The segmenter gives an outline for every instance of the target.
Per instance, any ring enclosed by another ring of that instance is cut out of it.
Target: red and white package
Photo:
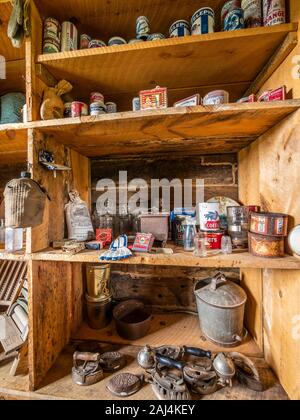
[[[283,86],[274,90],[270,90],[265,92],[258,98],[258,102],[267,102],[278,101],[282,101],[286,99],[286,86]]]
[[[112,233],[112,229],[96,229],[96,241],[103,242],[104,244],[104,246],[108,244],[111,244],[113,237]]]
[[[155,239],[153,235],[149,233],[147,234],[141,233],[137,233],[136,236],[132,250],[138,252],[151,252],[153,245]]]

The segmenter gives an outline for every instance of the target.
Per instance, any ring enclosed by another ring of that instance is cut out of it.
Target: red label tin
[[[250,229],[252,233],[269,236],[287,236],[288,230],[288,216],[284,214],[268,213],[252,213],[250,217],[251,217],[250,222]]]
[[[209,250],[217,250],[221,249],[221,247],[222,237],[224,236],[224,232],[223,231],[220,231],[216,232],[203,232],[203,234],[205,238],[206,244],[206,248]]]
[[[263,10],[264,26],[271,26],[279,24],[282,24],[286,22],[286,9],[285,0],[263,0]]]
[[[101,93],[97,92],[92,92],[90,95],[90,103],[99,102],[103,102],[104,104],[104,97]]]
[[[96,241],[99,241],[104,243],[105,244],[104,247],[106,244],[110,244],[112,241],[113,236],[112,233],[112,229],[96,229]]]
[[[88,114],[88,107],[85,103],[77,101],[73,102],[72,101],[71,109],[71,113],[73,118],[84,116],[87,116]]]

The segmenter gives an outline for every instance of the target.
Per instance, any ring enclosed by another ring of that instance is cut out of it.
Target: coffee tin
[[[202,232],[204,236],[205,240],[206,248],[208,250],[220,250],[221,248],[222,238],[224,235],[224,231],[217,231],[215,232]]]
[[[76,26],[71,22],[63,22],[62,26],[61,45],[61,50],[62,52],[73,51],[77,50],[78,46],[78,32]]]
[[[44,41],[43,49],[43,53],[45,54],[58,53],[60,52],[60,43],[55,41],[54,39],[48,39]]]
[[[93,39],[95,40],[90,41],[89,45],[89,49],[98,48],[106,47],[105,41],[104,43],[103,41],[98,39]]]
[[[271,26],[279,24],[284,24],[286,21],[286,7],[285,0],[263,0],[263,14],[264,26]]]
[[[101,93],[97,92],[92,92],[90,95],[90,103],[97,102],[102,102],[104,105],[104,97]]]
[[[258,27],[262,26],[263,19],[262,14],[262,4],[261,0],[242,0],[241,7],[244,11],[244,17],[245,27],[248,28]]]
[[[73,101],[71,107],[71,114],[73,118],[84,116],[88,116],[88,105],[82,102],[78,101]]]
[[[206,34],[214,32],[215,19],[215,15],[213,9],[208,7],[203,7],[195,12],[191,19],[191,31],[192,35]]]
[[[58,20],[57,20],[53,18],[46,18],[44,22],[44,40],[54,39],[55,41],[60,43],[61,33],[61,26]]]
[[[200,229],[203,231],[216,231],[220,230],[220,206],[219,202],[213,202],[211,203],[199,203],[198,206],[198,218],[200,223]]]
[[[127,41],[124,39],[120,37],[113,37],[108,41],[108,45],[110,46],[119,45],[123,45],[127,44]]]
[[[224,21],[224,31],[232,31],[241,29],[245,28],[244,17],[244,13],[243,9],[239,8],[234,9],[228,13]]]
[[[105,104],[107,113],[116,113],[117,111],[117,107],[116,103],[112,102],[108,102]]]
[[[178,20],[171,25],[169,32],[171,38],[176,37],[182,37],[191,35],[191,31],[190,24],[188,21],[184,20]]]
[[[227,1],[224,5],[221,12],[221,21],[222,29],[224,25],[224,21],[228,13],[233,10],[241,7],[241,0],[229,0],[231,1]]]
[[[88,49],[89,47],[89,43],[90,43],[92,39],[89,35],[85,34],[82,34],[80,37],[80,49]]]
[[[208,93],[203,99],[203,105],[216,105],[229,103],[229,94],[227,91],[223,90],[218,90]]]
[[[142,39],[146,40],[150,34],[150,26],[148,18],[144,16],[141,16],[137,18],[136,25],[136,35],[137,39]]]
[[[268,236],[256,234],[249,232],[249,249],[250,253],[254,255],[259,257],[272,258],[280,258],[284,257],[285,253],[285,243],[283,237],[273,236]]]
[[[133,111],[139,111],[141,107],[140,104],[140,99],[139,97],[135,97],[134,99],[133,97],[132,103],[132,107]]]
[[[150,34],[147,39],[149,41],[154,41],[158,40],[165,39],[165,36],[163,34],[159,33],[153,33],[155,34]]]
[[[104,102],[94,102],[90,104],[90,115],[92,116],[96,116],[104,114],[106,114],[106,106],[102,103]]]
[[[279,236],[287,236],[288,232],[288,215],[284,214],[276,213],[252,213],[250,217],[250,232],[262,235]]]
[[[69,118],[72,117],[72,102],[69,102],[64,104],[64,116],[65,118]]]

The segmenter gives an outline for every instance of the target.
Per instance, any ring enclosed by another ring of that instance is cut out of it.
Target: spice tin
[[[189,97],[176,102],[175,104],[174,102],[174,107],[181,107],[196,106],[200,104],[200,96],[199,94],[195,94],[195,95]]]
[[[168,106],[167,92],[167,88],[160,88],[158,85],[155,89],[143,91],[140,92],[140,104],[141,110],[162,109],[167,108]]]
[[[257,234],[275,236],[287,236],[288,232],[288,215],[277,213],[252,213],[250,217],[250,231]]]
[[[64,52],[77,50],[78,46],[78,32],[76,26],[71,22],[63,22],[62,26],[61,45],[61,51]]]
[[[133,111],[140,111],[141,107],[140,105],[141,101],[140,103],[140,99],[139,97],[135,97],[134,99],[133,97],[132,104]]]
[[[266,236],[253,233],[249,232],[249,249],[252,254],[256,256],[262,257],[273,258],[279,258],[284,257],[285,253],[284,242],[284,237],[272,236]]]
[[[88,49],[89,47],[89,43],[90,43],[92,39],[89,35],[85,34],[82,34],[80,37],[80,49]]]
[[[106,106],[102,103],[104,102],[94,102],[90,104],[90,115],[92,116],[96,116],[104,114],[106,114]]]
[[[43,49],[43,53],[46,54],[55,53],[59,53],[60,51],[60,43],[57,42],[53,39],[48,39],[44,41]]]
[[[102,102],[104,105],[104,97],[101,93],[97,92],[92,92],[90,95],[90,103],[97,102]]]
[[[233,10],[241,7],[241,0],[229,0],[231,1],[227,1],[224,5],[221,12],[221,24],[223,28],[224,22],[224,21],[228,13]]]
[[[227,91],[221,90],[217,90],[209,93],[203,98],[203,105],[216,105],[229,103],[229,94]]]
[[[147,40],[145,39],[147,39],[149,34],[150,34],[150,26],[148,18],[144,16],[141,16],[137,18],[136,25],[136,35],[137,39]]]
[[[191,19],[191,31],[192,35],[206,34],[214,32],[215,18],[214,10],[208,7],[203,7],[195,12]]]
[[[188,21],[184,20],[178,20],[171,25],[169,32],[171,38],[174,37],[182,37],[191,35],[190,23]]]
[[[286,86],[284,86],[277,89],[267,91],[260,95],[260,96],[258,99],[259,102],[264,102],[281,101],[286,99]]]
[[[245,27],[248,28],[258,27],[262,26],[263,19],[262,14],[262,4],[261,0],[242,0],[241,7],[244,11],[244,15]]]
[[[149,35],[147,39],[149,41],[154,41],[164,39],[166,38],[163,34],[159,33],[155,33],[150,35]]]
[[[243,9],[239,8],[235,8],[228,13],[224,21],[224,31],[232,31],[242,29],[245,27],[244,18],[244,13]]]
[[[285,0],[263,0],[263,14],[264,26],[271,26],[279,24],[284,24],[286,21],[286,9]]]
[[[117,45],[123,45],[127,44],[127,41],[124,39],[120,37],[113,37],[108,41],[108,45],[110,46]]]
[[[69,102],[64,104],[64,116],[65,118],[69,118],[72,117],[72,102]]]
[[[53,18],[46,18],[44,22],[44,40],[47,40],[52,39],[59,43],[60,43],[61,33],[61,26],[58,20],[57,20]]]
[[[203,232],[204,238],[205,236],[206,249],[209,250],[220,250],[221,248],[222,238],[224,235],[224,231],[217,231],[215,232]]]
[[[117,111],[117,107],[116,103],[112,102],[108,102],[105,104],[107,113],[116,113]]]
[[[204,231],[216,231],[220,229],[220,206],[219,202],[212,202],[210,203],[199,203],[198,208],[198,212],[200,224],[200,229]]]
[[[150,232],[149,234],[143,233],[137,233],[136,237],[135,238],[134,244],[132,248],[133,251],[140,252],[151,252],[151,250],[153,246],[155,238]]]
[[[105,47],[106,46],[105,42],[102,42],[104,41],[97,39],[93,39],[95,40],[90,41],[88,49],[89,47],[89,49]]]
[[[87,104],[77,101],[73,101],[71,107],[71,113],[73,118],[77,117],[86,116],[88,115],[88,108]]]

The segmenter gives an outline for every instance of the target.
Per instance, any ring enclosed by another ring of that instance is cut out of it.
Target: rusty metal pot
[[[150,308],[146,307],[144,303],[138,300],[134,299],[122,302],[115,307],[113,312],[113,316],[116,323],[117,333],[122,337],[129,340],[136,340],[146,336],[149,331],[151,324],[152,312]]]
[[[206,337],[211,341],[219,345],[226,347],[232,347],[242,342],[244,334],[244,314],[247,297],[245,291],[240,287],[231,281],[227,281],[223,274],[219,273],[212,278],[210,284],[202,287],[203,282],[198,282],[195,287],[195,293],[201,330]]]

